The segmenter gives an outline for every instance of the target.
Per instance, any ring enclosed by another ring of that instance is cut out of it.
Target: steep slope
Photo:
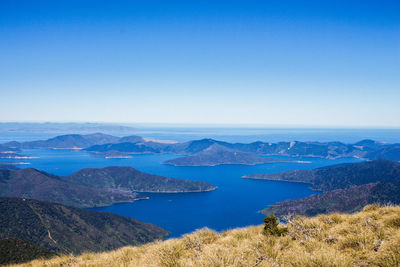
[[[133,201],[138,197],[136,193],[132,193],[131,191],[112,189],[93,188],[88,186],[73,183],[64,181],[59,177],[31,168],[13,171],[9,170],[0,169],[0,196],[15,197],[23,197],[55,202],[62,203],[66,205],[81,207],[104,206],[119,202],[129,202]]]
[[[83,169],[69,176],[64,178],[67,181],[98,188],[110,188],[135,191],[136,192],[198,192],[214,190],[217,187],[201,181],[194,181],[170,178],[141,172],[131,167],[116,167],[108,167],[100,169],[90,168]]]
[[[400,163],[387,160],[375,160],[366,162],[356,163],[341,164],[324,167],[312,170],[297,170],[274,174],[256,174],[244,176],[245,178],[288,181],[295,182],[303,182],[312,184],[312,189],[317,190],[325,191],[348,188],[354,186],[378,182],[395,182],[400,180]]]
[[[7,238],[0,240],[0,265],[7,264],[27,262],[36,259],[45,259],[53,257],[57,255],[57,254],[45,248],[39,246],[28,241],[17,238]]]
[[[258,267],[281,266],[293,267],[298,266],[344,266],[348,267],[383,266],[398,266],[400,261],[400,206],[394,206],[384,207],[366,206],[362,212],[350,215],[342,214],[323,215],[312,218],[297,218],[287,224],[288,232],[286,236],[279,236],[263,235],[263,226],[254,226],[218,233],[208,229],[202,229],[178,239],[172,239],[137,247],[127,247],[114,251],[97,254],[86,254],[79,256],[57,257],[48,261],[37,260],[22,266],[37,267],[46,263],[47,266],[148,266],[222,266],[238,267],[249,266]]]
[[[134,219],[103,212],[90,211],[54,203],[40,201],[28,199],[14,198],[6,198],[0,197],[0,220],[1,224],[0,239],[12,237],[24,239],[55,252],[64,254],[75,253],[81,253],[87,251],[101,251],[113,249],[128,245],[138,245],[165,237],[168,233],[161,228],[148,223],[144,223]]]

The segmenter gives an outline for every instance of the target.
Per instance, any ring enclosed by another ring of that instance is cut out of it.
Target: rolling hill
[[[131,167],[123,167],[116,166],[112,167],[109,167],[97,169],[98,168],[86,168],[74,173],[70,176],[64,177],[64,180],[79,184],[96,188],[110,188],[118,190],[126,190],[138,192],[177,193],[178,192],[182,193],[187,192],[199,192],[215,190],[217,187],[201,181],[192,181],[188,180],[171,178],[145,173],[137,170]]]
[[[110,213],[85,210],[60,204],[29,199],[21,198],[10,198],[0,197],[0,220],[1,224],[0,239],[11,238],[20,238],[28,241],[57,253],[64,254],[103,251],[117,248],[128,245],[137,245],[163,238],[169,233],[161,228],[149,223],[144,223],[140,221]]]

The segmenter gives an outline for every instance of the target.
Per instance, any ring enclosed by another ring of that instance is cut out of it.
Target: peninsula
[[[99,169],[93,169],[89,168],[81,170],[69,176],[61,177],[31,168],[15,170],[8,168],[0,169],[0,196],[15,197],[24,197],[60,203],[67,205],[81,207],[107,206],[114,203],[125,202],[130,202],[141,199],[147,199],[147,197],[138,194],[138,192],[176,193],[195,192],[201,192],[215,190],[217,187],[201,181],[194,181],[170,178],[141,172],[131,167],[110,167]]]

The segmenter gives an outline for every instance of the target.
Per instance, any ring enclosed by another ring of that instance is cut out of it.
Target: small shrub
[[[268,235],[281,236],[285,235],[288,231],[287,227],[279,227],[279,223],[274,215],[271,215],[267,217],[264,219],[265,226],[264,224],[264,234]]]

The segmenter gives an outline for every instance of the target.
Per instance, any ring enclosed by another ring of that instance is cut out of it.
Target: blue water
[[[211,127],[207,128],[193,127],[147,127],[136,128],[132,133],[120,132],[122,133],[113,132],[108,134],[119,136],[123,136],[135,134],[146,137],[182,141],[186,141],[204,138],[211,138],[231,142],[242,142],[247,143],[257,141],[273,142],[286,141],[318,141],[322,142],[331,141],[340,141],[346,143],[353,143],[365,139],[372,139],[378,141],[393,143],[400,143],[400,129],[347,129],[315,128],[253,128]],[[14,132],[10,131],[8,132],[0,132],[0,144],[9,141],[28,141],[51,138],[62,134],[60,133]]]
[[[82,151],[60,150],[25,150],[22,154],[41,157],[37,159],[22,160],[31,164],[19,166],[37,168],[54,174],[66,176],[83,168],[96,168],[110,166],[131,166],[145,172],[171,177],[193,180],[201,180],[218,186],[217,190],[209,192],[197,193],[161,194],[146,194],[150,199],[98,208],[94,208],[94,210],[110,212],[134,218],[159,225],[171,232],[170,237],[176,237],[203,227],[208,227],[218,231],[262,223],[263,216],[257,212],[273,203],[287,199],[304,197],[317,193],[310,190],[308,185],[297,183],[243,179],[242,175],[257,173],[272,173],[295,169],[311,169],[328,165],[346,162],[357,162],[358,160],[350,158],[331,160],[312,158],[302,158],[302,160],[309,160],[313,163],[275,163],[251,166],[237,165],[225,165],[210,167],[179,167],[161,164],[162,162],[177,156],[168,154],[156,155],[137,155],[129,159],[109,159],[94,157]]]

